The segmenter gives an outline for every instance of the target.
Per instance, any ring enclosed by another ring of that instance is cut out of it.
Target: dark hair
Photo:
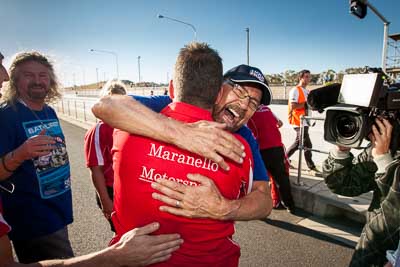
[[[179,101],[195,105],[202,108],[208,109],[212,108],[214,104],[222,83],[222,60],[218,53],[207,44],[203,43],[192,42],[180,50],[175,66],[175,70],[173,83],[174,87],[174,95],[177,101]]]
[[[300,81],[304,76],[304,75],[308,73],[309,75],[310,73],[310,71],[306,69],[301,70],[298,74],[298,80]]]
[[[2,53],[0,51],[0,60],[3,59],[4,59],[4,57]]]

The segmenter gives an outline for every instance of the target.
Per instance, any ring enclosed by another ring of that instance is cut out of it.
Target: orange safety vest
[[[306,107],[301,108],[297,109],[293,109],[291,108],[291,104],[292,103],[288,102],[288,120],[291,125],[292,125],[300,126],[300,119],[301,115],[307,115],[306,112]],[[306,100],[302,89],[299,85],[295,88],[299,91],[298,92],[299,95],[297,104],[298,103],[300,104],[306,102]]]

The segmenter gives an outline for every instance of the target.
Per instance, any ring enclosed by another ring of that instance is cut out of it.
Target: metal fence
[[[164,86],[165,87],[127,87],[128,94],[139,95],[152,95],[150,94],[158,95],[162,95],[166,93],[168,89],[168,88]],[[101,89],[78,89],[76,90],[72,90],[64,91],[65,96],[66,95],[72,95],[86,97],[97,97],[101,94]]]
[[[64,115],[81,122],[88,123],[95,123],[99,120],[92,114],[91,108],[98,99],[101,90],[77,90],[74,92],[70,92],[72,91],[65,92],[60,100],[52,105],[58,113]],[[147,96],[152,94],[157,95],[161,95],[165,94],[166,87],[137,87],[135,88],[128,88],[128,94],[137,95],[142,95]]]
[[[165,85],[161,87],[128,87],[127,89],[129,94],[140,95],[150,95],[152,94],[157,95],[161,95],[166,94],[168,89]],[[271,84],[270,86],[273,95],[273,99],[278,100],[283,100],[288,99],[289,92],[291,88],[295,86],[295,84]],[[86,97],[98,97],[100,93],[101,89],[93,90],[95,89],[88,90],[90,89],[79,89],[73,90],[64,91],[64,94],[69,95],[81,96]],[[309,85],[307,88],[311,90],[322,85]]]
[[[93,123],[97,122],[97,118],[92,114],[91,109],[92,105],[98,100],[95,98],[91,98],[71,97],[65,96],[52,106],[58,111],[56,112],[72,118],[78,121],[89,123]]]
[[[323,117],[303,116],[301,116],[300,125],[300,143],[298,147],[299,152],[298,169],[297,177],[297,181],[296,185],[301,186],[303,185],[301,181],[300,182],[302,170],[302,161],[303,151],[309,151],[326,154],[329,154],[329,152],[315,149],[308,148],[304,146],[304,128],[307,123],[306,121],[323,121],[326,119]]]

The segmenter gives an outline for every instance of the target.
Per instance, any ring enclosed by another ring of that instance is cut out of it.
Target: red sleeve
[[[4,219],[2,214],[2,210],[1,203],[0,201],[0,237],[2,237],[9,233],[11,229],[11,228]]]
[[[85,135],[84,143],[85,159],[87,168],[88,167],[98,166],[102,166],[104,165],[104,161],[100,139],[101,133],[102,124],[98,123],[97,124],[87,131]]]

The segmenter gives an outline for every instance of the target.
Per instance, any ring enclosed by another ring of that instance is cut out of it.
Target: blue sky
[[[250,1],[204,0],[200,1],[184,0],[111,1],[79,0],[0,0],[0,19],[1,23],[0,50],[5,56],[5,66],[9,66],[12,55],[21,50],[38,50],[52,56],[56,64],[60,79],[65,86],[72,84],[74,75],[76,84],[96,82],[96,67],[100,78],[111,78],[116,75],[115,57],[109,54],[88,52],[90,48],[111,51],[118,53],[120,78],[138,81],[138,64],[137,57],[141,56],[141,81],[166,82],[173,74],[173,66],[179,49],[194,38],[193,30],[189,27],[179,23],[157,18],[157,13],[191,23],[197,28],[197,40],[207,42],[222,55],[225,70],[236,65],[246,62],[246,27],[250,27],[250,64],[258,67],[265,73],[279,73],[289,69],[298,70],[307,68],[314,72],[319,72],[331,68],[338,71],[352,66],[380,66],[383,37],[383,24],[370,10],[366,18],[361,20],[349,14],[348,7],[348,0],[312,0]],[[400,0],[368,0],[391,22],[389,33],[400,33]]]

